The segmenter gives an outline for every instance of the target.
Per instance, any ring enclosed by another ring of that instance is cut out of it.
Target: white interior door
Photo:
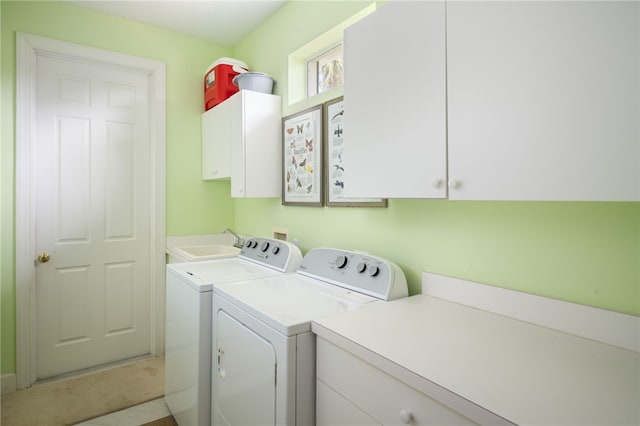
[[[49,261],[36,264],[36,374],[38,379],[149,353],[151,349],[150,322],[150,182],[149,77],[141,72],[103,64],[40,56],[37,62],[36,115],[34,168],[36,199],[36,251],[49,254]]]

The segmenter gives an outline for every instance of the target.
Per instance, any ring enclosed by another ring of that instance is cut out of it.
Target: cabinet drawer
[[[470,420],[373,366],[319,337],[317,344],[317,378],[326,384],[376,421],[386,425],[396,424],[431,425],[470,425],[475,424]],[[318,410],[322,409],[319,403]]]
[[[316,426],[371,426],[380,424],[373,419],[359,408],[339,394],[320,380],[316,380]]]

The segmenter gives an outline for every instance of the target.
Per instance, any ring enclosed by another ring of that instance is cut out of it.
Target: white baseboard
[[[15,392],[17,388],[17,382],[15,373],[11,373],[0,376],[1,386],[1,395],[9,394]]]

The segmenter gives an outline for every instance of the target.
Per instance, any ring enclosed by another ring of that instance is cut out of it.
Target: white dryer
[[[301,251],[291,243],[267,238],[252,238],[246,242],[237,257],[197,262],[168,264],[166,279],[166,324],[165,347],[165,400],[177,423],[182,426],[198,426],[211,424],[211,399],[212,293],[214,286],[225,283],[243,280],[253,280],[295,272],[302,259]]]
[[[315,336],[311,331],[312,320],[366,305],[408,296],[405,275],[397,265],[387,260],[367,254],[328,248],[316,248],[306,254],[296,274],[273,276],[255,280],[221,284],[214,287],[213,304],[213,381],[212,424],[216,426],[265,425],[295,425],[306,426],[315,424]]]

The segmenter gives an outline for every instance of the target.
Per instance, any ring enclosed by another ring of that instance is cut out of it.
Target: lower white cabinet
[[[316,414],[316,425],[321,426],[358,426],[377,425],[381,424],[367,414],[358,407],[320,380],[316,380],[316,403],[317,407]]]
[[[400,425],[404,424],[417,425],[472,425],[476,424],[467,418],[346,351],[322,338],[317,338],[316,424],[320,426],[359,425]]]
[[[231,197],[279,197],[281,193],[281,171],[282,167],[281,146],[281,100],[279,96],[252,91],[242,90],[223,102],[202,114],[202,180],[231,179]]]

